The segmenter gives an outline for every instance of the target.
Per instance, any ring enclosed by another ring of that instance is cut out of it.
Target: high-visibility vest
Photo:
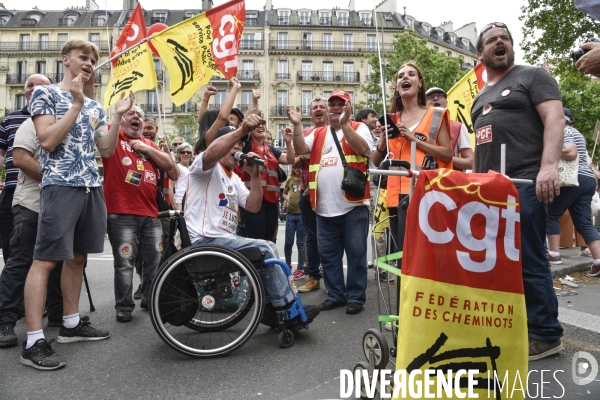
[[[413,130],[412,134],[422,140],[438,146],[437,137],[444,121],[446,121],[446,127],[450,126],[449,112],[446,108],[432,107],[429,108],[417,127]],[[389,176],[387,187],[387,207],[397,207],[399,200],[399,193],[408,194],[410,190],[410,179],[406,177]],[[410,161],[411,141],[400,137],[389,139],[389,145],[390,159]],[[423,150],[418,147],[416,149],[416,170],[420,170],[426,154]],[[452,161],[446,162],[436,158],[439,168],[452,168]],[[399,124],[401,120],[401,111],[391,115],[392,119],[395,124]]]
[[[317,203],[317,190],[318,174],[321,166],[323,151],[326,141],[327,134],[330,132],[330,126],[317,128],[313,131],[314,139],[309,162],[309,189],[310,201],[312,209],[316,209]],[[346,141],[344,136],[340,142],[348,166],[355,168],[366,174],[367,172],[368,157],[356,154],[350,145]],[[343,191],[346,200],[350,202],[359,203],[370,198],[370,191],[368,180],[366,186],[363,196],[356,198]],[[356,131],[361,123],[350,121],[351,127]]]
[[[267,167],[260,167],[261,184],[263,192],[263,199],[271,203],[276,203],[279,201],[280,193],[280,183],[278,179],[278,169],[279,161],[271,150],[268,145],[259,146],[252,140],[252,147],[250,151],[263,156],[263,158],[267,163]],[[251,185],[251,177],[249,173],[243,171],[241,179],[249,189]]]

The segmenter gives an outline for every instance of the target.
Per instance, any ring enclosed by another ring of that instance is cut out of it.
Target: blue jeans
[[[135,304],[132,297],[132,281],[136,257],[139,252],[143,261],[142,266],[142,301],[149,301],[151,284],[159,264],[163,245],[162,240],[162,228],[160,220],[152,217],[123,214],[109,214],[107,226],[109,238],[113,252],[115,275],[114,279],[115,301],[115,307],[116,311],[125,310],[133,311]]]
[[[291,266],[292,252],[295,236],[298,249],[298,261],[297,268],[302,270],[304,265],[305,251],[304,239],[305,235],[304,231],[304,227],[300,213],[296,214],[286,213],[286,220],[285,243],[284,250],[286,263]]]
[[[316,213],[312,210],[309,199],[308,201],[301,195],[299,201],[299,206],[301,210],[302,219],[306,236],[305,249],[306,249],[308,261],[306,269],[306,274],[318,280],[319,280],[323,277],[319,269],[321,262],[317,241],[317,230]]]
[[[550,267],[544,247],[547,217],[547,205],[537,200],[534,181],[534,185],[516,185],[519,193],[521,238],[522,272],[528,322],[528,337],[545,342],[552,342],[558,340],[563,334],[563,329],[557,318],[558,314],[558,302],[553,286]]]
[[[344,302],[365,304],[366,298],[367,276],[367,241],[369,221],[369,208],[365,206],[357,206],[346,214],[333,217],[324,217],[317,215],[317,232],[319,244],[319,250],[323,267],[324,281],[328,294],[327,299],[336,302]],[[347,280],[344,284],[343,263],[344,250],[346,252],[347,266]]]
[[[550,235],[560,235],[559,219],[564,213],[568,209],[575,227],[582,236],[587,245],[596,240],[600,240],[600,236],[592,223],[590,203],[595,192],[596,183],[596,179],[588,176],[578,175],[579,186],[575,187],[561,187],[559,196],[554,198],[553,202],[549,204],[548,213],[548,219],[546,233]]]
[[[264,285],[269,300],[274,307],[282,307],[294,301],[295,296],[291,289],[288,281],[280,266],[276,264],[272,264],[259,269],[258,272]],[[211,238],[205,237],[198,240],[193,243],[194,245],[201,244],[212,244],[224,246],[236,250],[254,247],[258,247],[266,259],[273,258],[279,258],[277,250],[274,244],[268,241],[256,239],[250,239],[237,236],[227,237]]]

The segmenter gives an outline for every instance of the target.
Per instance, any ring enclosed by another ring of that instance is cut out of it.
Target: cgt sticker
[[[131,243],[125,242],[127,243],[123,243],[119,248],[119,253],[121,257],[126,259],[130,258],[133,254],[133,251]]]
[[[160,238],[156,243],[155,246],[156,250],[160,252],[164,251],[163,250],[163,242]]]

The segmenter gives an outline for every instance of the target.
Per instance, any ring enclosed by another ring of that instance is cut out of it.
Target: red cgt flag
[[[110,58],[116,54],[120,53],[137,44],[147,35],[144,16],[140,2],[138,3],[121,34],[110,54]],[[112,61],[113,67],[116,67],[119,58],[116,58]]]

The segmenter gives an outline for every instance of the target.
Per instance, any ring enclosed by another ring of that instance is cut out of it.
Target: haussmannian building
[[[369,98],[362,88],[370,79],[371,68],[364,56],[368,52],[377,52],[378,42],[383,52],[390,51],[394,37],[410,28],[428,40],[429,47],[463,59],[461,68],[468,70],[478,62],[474,45],[477,33],[474,22],[455,30],[451,21],[436,27],[399,10],[395,0],[385,0],[377,6],[376,11],[356,9],[352,0],[347,8],[297,9],[274,7],[272,0],[266,0],[264,10],[246,10],[245,26],[241,43],[237,77],[243,85],[235,105],[245,112],[252,101],[252,89],[260,89],[262,93],[259,105],[274,137],[278,139],[280,128],[288,123],[285,109],[287,105],[300,106],[303,114],[308,116],[310,101],[317,96],[325,98],[335,89],[340,88],[349,93],[354,102],[362,101],[368,104]],[[60,52],[63,44],[70,39],[84,39],[94,42],[100,48],[100,62],[106,60],[136,4],[135,0],[124,0],[122,10],[100,10],[92,0],[88,0],[88,6],[74,7],[63,10],[8,10],[0,2],[0,106],[6,113],[23,107],[25,103],[23,86],[28,76],[34,73],[45,74],[55,82],[61,81],[64,75]],[[177,115],[196,114],[202,97],[203,88],[185,104],[176,107],[168,97],[169,75],[158,57],[153,57],[159,83],[157,90],[136,92],[136,102],[146,113],[161,117],[161,131],[172,137],[177,134],[173,121]],[[203,0],[197,4],[202,8],[176,10],[164,9],[144,10],[147,28],[156,22],[172,26],[212,7],[212,0]],[[111,72],[109,63],[96,72],[96,100],[101,103]],[[228,80],[213,79],[209,82],[218,88],[218,94],[211,99],[209,108],[220,108],[229,90]],[[307,116],[305,124],[311,123]]]

